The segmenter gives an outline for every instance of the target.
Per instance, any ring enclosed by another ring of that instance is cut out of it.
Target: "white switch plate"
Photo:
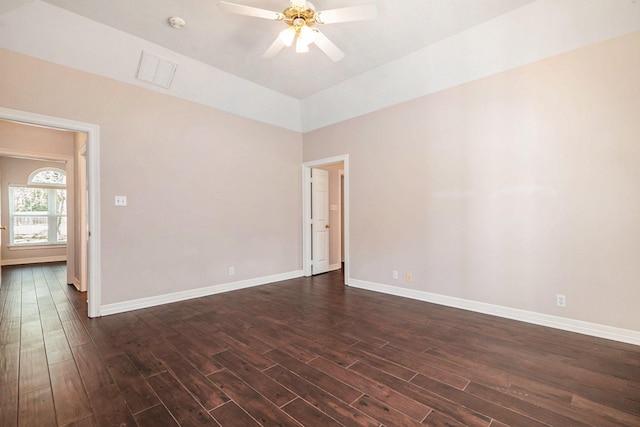
[[[125,196],[115,196],[115,206],[121,206],[119,207],[127,206],[127,197]]]

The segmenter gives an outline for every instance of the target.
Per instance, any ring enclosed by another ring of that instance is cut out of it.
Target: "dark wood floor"
[[[0,299],[0,426],[252,426],[409,426],[416,425],[447,426],[640,426],[640,347],[594,338],[346,287],[339,272],[264,286],[96,319],[86,318],[86,296],[67,285],[64,263],[28,267],[4,267]]]

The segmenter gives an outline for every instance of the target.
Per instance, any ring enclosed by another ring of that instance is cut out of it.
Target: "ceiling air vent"
[[[141,57],[137,75],[137,79],[165,88],[169,88],[172,82],[177,66],[177,64],[165,58],[155,55],[143,51]]]

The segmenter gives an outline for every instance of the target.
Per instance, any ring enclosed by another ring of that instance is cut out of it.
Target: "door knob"
[[[0,226],[0,230],[6,230],[6,226]]]
[[[326,223],[325,228],[329,229],[327,228],[330,228],[330,226],[331,225],[327,224]]]

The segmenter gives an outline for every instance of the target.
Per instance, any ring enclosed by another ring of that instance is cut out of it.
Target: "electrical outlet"
[[[115,206],[123,207],[127,206],[127,197],[125,196],[115,196]]]
[[[233,276],[235,273],[235,269],[234,267],[230,267],[229,270],[229,276]]]
[[[398,278],[398,271],[394,270],[393,272],[392,270],[392,276],[394,280],[397,280]]]
[[[559,307],[566,307],[566,296],[564,295],[559,294],[557,295],[556,296],[556,305]]]
[[[412,273],[406,273],[406,281],[408,282],[412,282],[413,278],[413,277]]]

